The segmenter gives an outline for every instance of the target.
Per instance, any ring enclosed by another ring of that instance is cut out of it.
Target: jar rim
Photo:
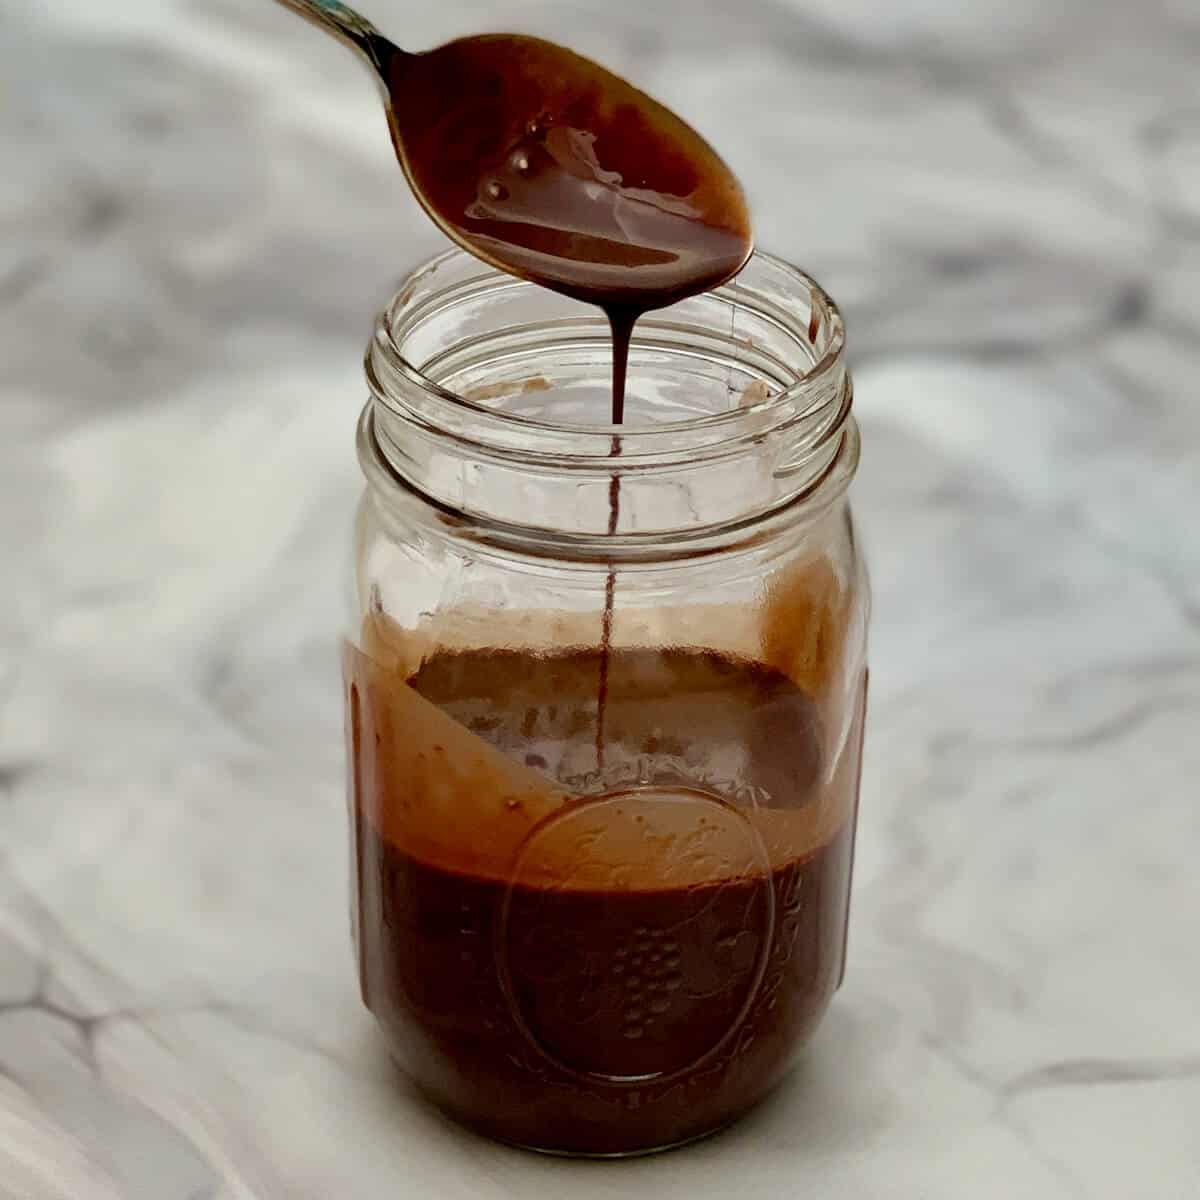
[[[696,435],[702,440],[689,446],[692,452],[736,446],[794,424],[798,419],[811,420],[840,402],[844,410],[824,424],[823,434],[834,435],[848,416],[847,391],[843,386],[845,329],[840,309],[813,277],[785,260],[757,249],[739,275],[707,295],[745,307],[743,278],[757,270],[767,270],[785,282],[792,293],[809,296],[810,316],[807,331],[792,330],[797,341],[821,339],[817,355],[792,381],[761,398],[717,412],[650,424],[575,423],[503,410],[451,390],[425,372],[404,350],[404,339],[422,312],[411,303],[424,281],[448,265],[469,264],[479,269],[458,288],[483,287],[497,294],[510,289],[528,289],[538,286],[500,271],[453,247],[427,260],[412,270],[378,319],[364,366],[374,401],[403,419],[414,415],[398,393],[412,389],[453,419],[445,423],[461,431],[452,439],[483,449],[563,462],[564,456],[589,465],[609,457],[612,436],[621,436],[623,462],[656,461],[666,447],[677,452]],[[663,319],[669,308],[646,313],[638,328],[670,326]],[[782,304],[773,315],[780,326],[792,325]],[[421,415],[439,426],[438,413],[427,410]],[[469,421],[470,435],[461,436],[463,418]]]
[[[422,507],[437,514],[439,528],[477,544],[519,554],[530,559],[552,559],[561,565],[574,562],[586,569],[596,563],[668,563],[726,553],[735,548],[750,549],[803,522],[813,522],[843,494],[857,471],[861,449],[860,433],[853,417],[846,419],[837,445],[822,469],[805,487],[765,508],[720,521],[688,528],[623,532],[610,534],[578,533],[466,511],[464,505],[447,503],[417,486],[398,469],[380,443],[369,405],[361,415],[358,430],[359,459],[369,484],[377,497],[394,489],[419,500]]]
[[[660,555],[664,538],[674,539],[676,553],[694,553],[756,537],[814,516],[843,493],[858,466],[858,433],[851,414],[854,387],[844,361],[845,329],[835,304],[806,272],[759,251],[731,283],[675,306],[650,312],[639,321],[632,346],[652,378],[684,381],[675,408],[702,408],[700,416],[638,424],[586,424],[512,410],[528,392],[546,392],[552,414],[560,380],[569,391],[572,369],[595,362],[608,343],[602,315],[481,263],[461,250],[450,250],[417,267],[380,317],[364,363],[370,394],[359,429],[359,462],[381,502],[412,496],[469,535],[537,553],[555,547],[578,558]],[[619,478],[626,529],[613,529],[611,487]],[[441,380],[483,392],[462,396]],[[590,398],[573,412],[588,415]]]

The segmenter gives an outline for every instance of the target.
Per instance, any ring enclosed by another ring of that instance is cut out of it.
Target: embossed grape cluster
[[[622,1034],[630,1040],[641,1038],[655,1018],[669,1012],[674,993],[683,985],[679,944],[666,932],[657,932],[640,925],[635,930],[629,944],[616,949],[613,973],[622,979],[625,1001],[622,1013]]]

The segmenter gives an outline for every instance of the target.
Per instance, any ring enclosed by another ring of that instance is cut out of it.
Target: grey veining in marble
[[[356,472],[351,443],[369,318],[404,267],[438,245],[395,171],[371,83],[343,52],[265,0],[0,0],[0,1196],[10,1200],[380,1200],[385,1197],[844,1197],[848,1200],[1188,1200],[1200,1194],[1200,240],[1200,8],[1191,0],[896,0],[809,0],[370,3],[371,14],[412,47],[499,25],[566,38],[670,100],[724,149],[753,192],[762,244],[811,268],[847,309],[866,450],[855,498],[875,574],[873,691],[848,978],[821,1033],[785,1091],[732,1133],[678,1154],[621,1166],[532,1159],[461,1134],[416,1102],[384,1061],[355,993],[348,950],[336,647]]]

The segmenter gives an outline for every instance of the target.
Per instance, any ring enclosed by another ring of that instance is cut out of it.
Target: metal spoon
[[[696,132],[672,112],[605,68],[552,43],[520,35],[485,35],[458,40],[419,55],[401,50],[364,18],[337,0],[278,0],[355,49],[371,67],[383,89],[393,143],[412,190],[432,218],[451,239],[493,266],[631,317],[720,284],[742,268],[753,247],[744,192],[724,162]]]

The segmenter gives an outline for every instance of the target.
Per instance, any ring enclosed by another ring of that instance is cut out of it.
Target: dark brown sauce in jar
[[[405,680],[348,649],[351,701],[358,937],[363,993],[402,1062],[438,1103],[484,1133],[524,1145],[588,1154],[626,1153],[683,1142],[724,1125],[772,1089],[827,1006],[842,969],[861,720],[830,774],[817,706],[798,685],[767,666],[702,650],[615,651],[609,665],[606,779],[626,765],[632,786],[589,797],[590,735],[597,719],[598,651],[550,655],[479,651],[435,655]]]

